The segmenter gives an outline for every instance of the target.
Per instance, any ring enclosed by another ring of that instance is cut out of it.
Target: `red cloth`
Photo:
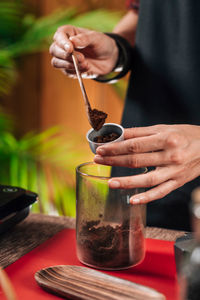
[[[37,285],[34,277],[35,272],[43,268],[55,265],[82,265],[78,260],[76,256],[75,231],[76,230],[66,229],[60,232],[53,237],[30,252],[5,269],[11,280],[19,300],[46,300],[61,299],[44,291]],[[174,300],[178,299],[178,286],[177,282],[173,247],[174,243],[165,241],[146,239],[146,255],[144,260],[140,265],[123,271],[105,272],[105,273],[125,279],[138,283],[140,283],[156,289],[166,295],[166,300]],[[0,300],[6,300],[6,299],[1,290],[0,291]]]

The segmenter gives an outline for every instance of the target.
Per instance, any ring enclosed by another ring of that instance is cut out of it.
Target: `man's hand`
[[[53,56],[52,60],[52,64],[55,68],[59,68],[66,74],[72,77],[76,76],[75,75],[75,70],[71,56],[72,52],[76,55],[79,66],[80,71],[86,75],[86,77],[92,76],[103,75],[107,74],[111,72],[115,66],[118,58],[118,48],[114,40],[103,33],[90,30],[82,28],[78,28],[70,25],[59,27],[54,36],[54,41],[50,48],[50,52]]]
[[[112,188],[124,188],[153,187],[144,193],[134,195],[130,200],[131,203],[146,203],[163,197],[172,191],[192,180],[200,175],[200,126],[188,125],[155,125],[155,126],[125,129],[125,140],[121,142],[105,145],[97,148],[97,154],[94,159],[96,163],[114,166],[133,167],[132,168],[154,166],[155,170],[139,175],[127,177],[110,178],[109,185]]]

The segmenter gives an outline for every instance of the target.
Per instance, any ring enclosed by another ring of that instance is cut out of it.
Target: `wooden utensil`
[[[162,300],[166,299],[164,295],[151,288],[125,280],[112,276],[105,274],[101,272],[84,267],[69,265],[61,265],[59,266],[55,266],[43,269],[35,273],[35,278],[38,284],[44,289],[49,292],[68,299],[100,300],[145,300]]]
[[[82,79],[82,77],[78,67],[76,56],[73,54],[72,53],[72,58],[75,68],[76,73],[79,83],[82,93],[84,99],[87,117],[90,124],[94,129],[98,131],[103,125],[105,122],[106,117],[107,119],[107,115],[105,112],[97,110],[98,109],[92,109],[86,92]]]
[[[17,300],[17,299],[14,289],[10,280],[6,272],[0,267],[0,286],[2,289],[7,299],[8,300]]]

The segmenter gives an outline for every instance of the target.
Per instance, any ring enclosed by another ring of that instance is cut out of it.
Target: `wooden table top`
[[[22,256],[30,251],[51,237],[61,230],[65,228],[75,228],[75,218],[53,216],[38,214],[33,214],[31,213],[25,220],[18,224],[6,233],[0,236],[0,266],[4,268],[11,264]],[[172,241],[174,241],[185,233],[182,231],[178,231],[152,227],[146,227],[146,237],[151,238]]]

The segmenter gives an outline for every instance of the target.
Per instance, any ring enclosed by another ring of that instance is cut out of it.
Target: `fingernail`
[[[105,149],[101,148],[97,148],[97,153],[101,155],[104,155],[105,153]]]
[[[142,200],[145,200],[145,197],[141,195],[136,195],[138,196],[134,196],[130,198],[130,203],[133,204],[138,204],[144,201]]]
[[[132,204],[139,204],[140,203],[140,199],[138,198],[136,198],[132,199],[131,197],[130,202]]]
[[[69,51],[70,47],[69,44],[65,43],[67,44],[64,44],[64,49],[67,51]]]
[[[98,163],[102,163],[103,162],[103,158],[99,155],[95,155],[94,160],[94,161]]]
[[[120,186],[120,182],[118,181],[113,180],[109,180],[108,182],[110,187],[113,188],[119,188]]]
[[[82,55],[80,54],[76,54],[76,59],[77,57],[78,61],[82,61]]]

